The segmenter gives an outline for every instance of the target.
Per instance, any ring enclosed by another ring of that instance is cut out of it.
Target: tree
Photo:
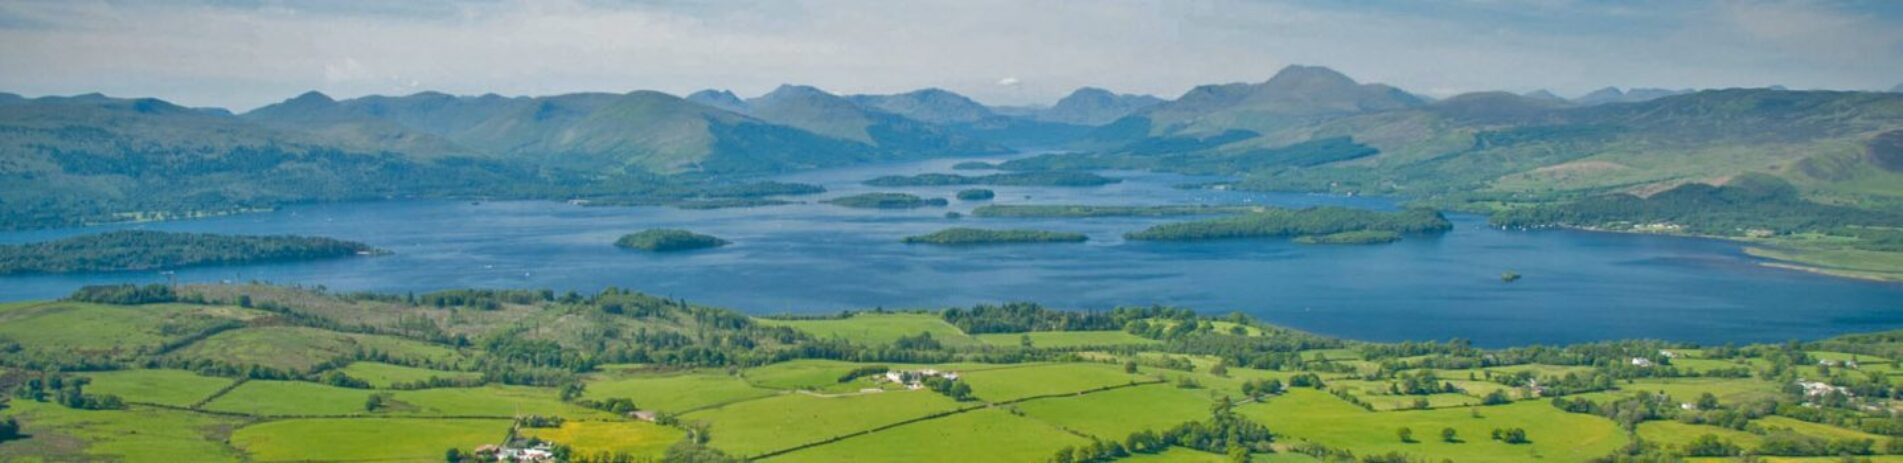
[[[1459,442],[1456,430],[1450,427],[1448,428],[1443,428],[1440,434],[1442,442],[1455,443]]]
[[[1250,452],[1248,448],[1241,445],[1233,445],[1229,447],[1227,452],[1231,463],[1247,463],[1251,462]]]
[[[0,442],[16,439],[21,437],[20,426],[17,420],[13,417],[7,417],[0,421]]]
[[[1219,361],[1210,368],[1209,373],[1216,376],[1223,377],[1227,377],[1227,359],[1219,360]]]
[[[1700,410],[1709,410],[1716,409],[1719,405],[1718,398],[1713,394],[1709,392],[1701,394],[1696,403],[1696,408]]]
[[[1406,443],[1414,443],[1412,428],[1405,427],[1397,428],[1397,435],[1401,442]]]
[[[445,463],[460,463],[464,458],[463,453],[458,449],[453,447],[446,450],[445,455]]]
[[[386,399],[385,394],[371,394],[366,400],[364,407],[365,411],[370,412],[374,412],[378,411],[386,405],[385,403]]]
[[[1124,369],[1125,373],[1130,374],[1134,374],[1138,373],[1138,364],[1134,361],[1127,361],[1124,365]]]

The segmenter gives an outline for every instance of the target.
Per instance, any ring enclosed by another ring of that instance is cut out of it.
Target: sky
[[[1602,87],[1714,88],[1783,85],[1795,89],[1879,90],[1903,84],[1903,1],[1728,0],[1653,2],[1606,0],[1463,0],[1427,1],[1323,0],[742,0],[711,2],[676,0],[415,0],[180,0],[176,1],[8,0],[0,3],[0,90],[31,96],[100,92],[121,97],[156,97],[188,105],[247,110],[315,89],[339,98],[431,90],[457,94],[543,95],[584,91],[657,90],[682,95],[704,88],[729,89],[747,98],[786,83],[809,84],[837,93],[894,93],[929,87],[950,89],[989,104],[1048,104],[1082,85],[1174,98],[1197,84],[1264,81],[1285,65],[1328,65],[1363,82],[1383,82],[1425,95],[1446,96],[1470,91],[1547,89],[1569,98]]]

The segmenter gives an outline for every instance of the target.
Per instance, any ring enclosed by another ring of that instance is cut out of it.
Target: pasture
[[[974,395],[986,401],[1003,402],[1038,396],[1073,393],[1149,380],[1149,378],[1124,373],[1121,366],[1089,363],[1064,363],[1060,364],[1048,364],[965,372],[960,380],[970,384]]]
[[[912,313],[862,313],[843,319],[787,320],[769,319],[756,319],[759,323],[769,326],[785,326],[794,328],[820,338],[837,338],[868,345],[891,344],[901,337],[930,333],[938,342],[951,346],[964,346],[977,345],[978,341],[936,315]]]
[[[1212,403],[1206,390],[1179,388],[1173,385],[1159,384],[1117,389],[1079,396],[1050,398],[1024,402],[1015,405],[1025,416],[1065,429],[1106,440],[1120,440],[1132,433],[1147,429],[1162,430],[1184,422],[1208,419]]]
[[[483,419],[356,418],[319,418],[270,421],[238,429],[231,437],[231,443],[258,462],[337,461],[443,462],[445,449],[456,448],[468,451],[480,445],[500,442],[506,435],[510,425],[509,420]]]
[[[1156,340],[1145,338],[1123,331],[1062,331],[1052,332],[1001,333],[982,334],[975,336],[984,344],[996,346],[1019,346],[1027,336],[1035,348],[1064,348],[1159,344]]]
[[[396,383],[411,383],[429,380],[433,378],[454,379],[472,379],[481,377],[481,373],[447,371],[388,364],[384,363],[358,361],[338,370],[349,377],[363,380],[376,388],[387,388]]]
[[[712,446],[736,455],[756,455],[879,427],[958,408],[959,404],[937,393],[919,390],[863,394],[837,397],[820,397],[803,394],[790,394],[738,403],[682,415],[681,420],[705,422],[711,425]]]
[[[1353,449],[1359,454],[1400,452],[1434,461],[1449,459],[1464,462],[1582,461],[1607,454],[1628,443],[1624,433],[1608,420],[1595,416],[1566,413],[1543,401],[1527,401],[1507,405],[1414,411],[1370,412],[1318,391],[1299,389],[1261,403],[1238,406],[1238,413],[1269,425],[1271,429],[1290,438],[1320,443],[1331,447]],[[1509,444],[1489,439],[1492,430],[1499,428],[1523,428],[1532,442],[1525,444]],[[1444,428],[1455,429],[1460,442],[1441,442],[1437,434]],[[1403,443],[1396,435],[1402,426],[1413,430],[1417,442]]]
[[[644,457],[657,458],[665,452],[666,448],[684,437],[685,433],[678,429],[640,421],[568,421],[558,428],[525,428],[521,432],[525,435],[570,446],[577,455],[592,456],[599,454],[625,454],[639,458]]]
[[[233,383],[235,379],[203,376],[188,371],[163,369],[141,369],[112,371],[89,372],[82,375],[92,380],[86,390],[91,393],[116,395],[129,402],[156,404],[188,408]]]
[[[754,387],[741,378],[718,372],[686,372],[681,373],[654,375],[646,374],[593,376],[587,380],[584,397],[590,399],[629,398],[641,409],[679,413],[712,406],[773,395],[776,391]]]
[[[864,461],[901,461],[919,463],[956,463],[986,461],[1043,461],[1063,447],[1090,443],[1086,439],[1063,432],[1053,427],[994,408],[978,410],[909,424],[760,460],[769,463]]]

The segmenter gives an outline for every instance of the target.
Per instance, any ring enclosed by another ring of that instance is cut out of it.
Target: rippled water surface
[[[1903,327],[1903,285],[1855,281],[1763,267],[1735,244],[1712,240],[1563,231],[1506,231],[1487,228],[1482,217],[1455,215],[1453,232],[1377,246],[1302,246],[1283,240],[1238,240],[1185,243],[1125,242],[1121,233],[1179,218],[1023,219],[944,218],[946,211],[968,212],[982,203],[954,201],[950,207],[902,211],[853,209],[809,203],[820,198],[871,191],[899,191],[949,198],[957,187],[871,188],[857,182],[880,175],[946,171],[955,159],[801,173],[782,179],[824,185],[831,191],[794,206],[696,211],[657,207],[582,207],[556,202],[401,201],[300,206],[269,213],[187,221],[0,234],[0,243],[20,243],[123,228],[250,234],[306,234],[361,241],[396,252],[388,256],[312,262],[189,269],[176,272],[181,281],[255,280],[325,286],[338,290],[420,291],[459,287],[539,287],[592,291],[612,285],[759,313],[824,312],[855,308],[911,308],[1022,300],[1069,308],[1102,309],[1123,305],[1172,304],[1210,312],[1243,311],[1277,324],[1356,339],[1381,340],[1468,338],[1490,346],[1644,337],[1712,343],[1786,340]],[[1124,183],[1094,188],[996,187],[998,203],[1342,205],[1371,208],[1393,208],[1386,199],[1177,189],[1173,185],[1196,180],[1151,173],[1109,172]],[[1089,243],[948,248],[900,244],[900,238],[952,226],[1029,228],[1086,232]],[[124,273],[0,277],[0,300],[58,297],[83,284],[164,281],[159,273]],[[619,235],[649,227],[681,227],[734,241],[725,248],[669,254],[624,251],[610,246]],[[1525,277],[1506,285],[1497,276],[1510,269]]]

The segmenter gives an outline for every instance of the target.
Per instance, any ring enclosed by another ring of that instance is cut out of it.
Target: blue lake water
[[[305,234],[361,241],[393,251],[394,255],[313,262],[186,269],[176,272],[180,282],[255,280],[325,286],[334,290],[421,291],[456,287],[535,288],[592,291],[611,285],[757,313],[818,312],[874,308],[932,308],[988,302],[1034,301],[1061,308],[1106,309],[1121,305],[1176,304],[1209,313],[1243,311],[1273,323],[1346,338],[1384,341],[1465,338],[1487,346],[1565,343],[1616,338],[1655,338],[1706,343],[1774,341],[1903,327],[1903,285],[1841,279],[1765,267],[1734,243],[1713,240],[1568,231],[1510,231],[1488,228],[1483,217],[1455,215],[1453,232],[1377,246],[1303,246],[1284,240],[1235,240],[1186,243],[1125,242],[1121,233],[1183,218],[1023,219],[944,218],[946,211],[968,212],[983,202],[954,201],[950,207],[901,211],[852,209],[820,204],[696,211],[657,207],[581,207],[558,202],[389,201],[288,207],[275,212],[188,221],[0,233],[0,243],[28,242],[123,228],[246,234]],[[1124,183],[1094,188],[994,187],[1000,204],[1252,204],[1392,208],[1388,199],[1179,189],[1171,186],[1197,179],[1161,174],[1111,171]],[[1087,233],[1089,243],[949,248],[901,244],[900,238],[952,226],[1063,230]],[[831,191],[815,199],[871,191],[902,191],[949,198],[958,187],[872,188],[857,183],[877,175],[943,172],[960,159],[827,170],[783,176],[783,180],[822,184]],[[0,277],[0,300],[56,298],[83,284],[165,281],[157,272]],[[724,248],[669,254],[648,254],[611,247],[618,235],[650,227],[678,227],[719,236],[735,243]],[[1506,285],[1497,276],[1510,269],[1525,278]]]

